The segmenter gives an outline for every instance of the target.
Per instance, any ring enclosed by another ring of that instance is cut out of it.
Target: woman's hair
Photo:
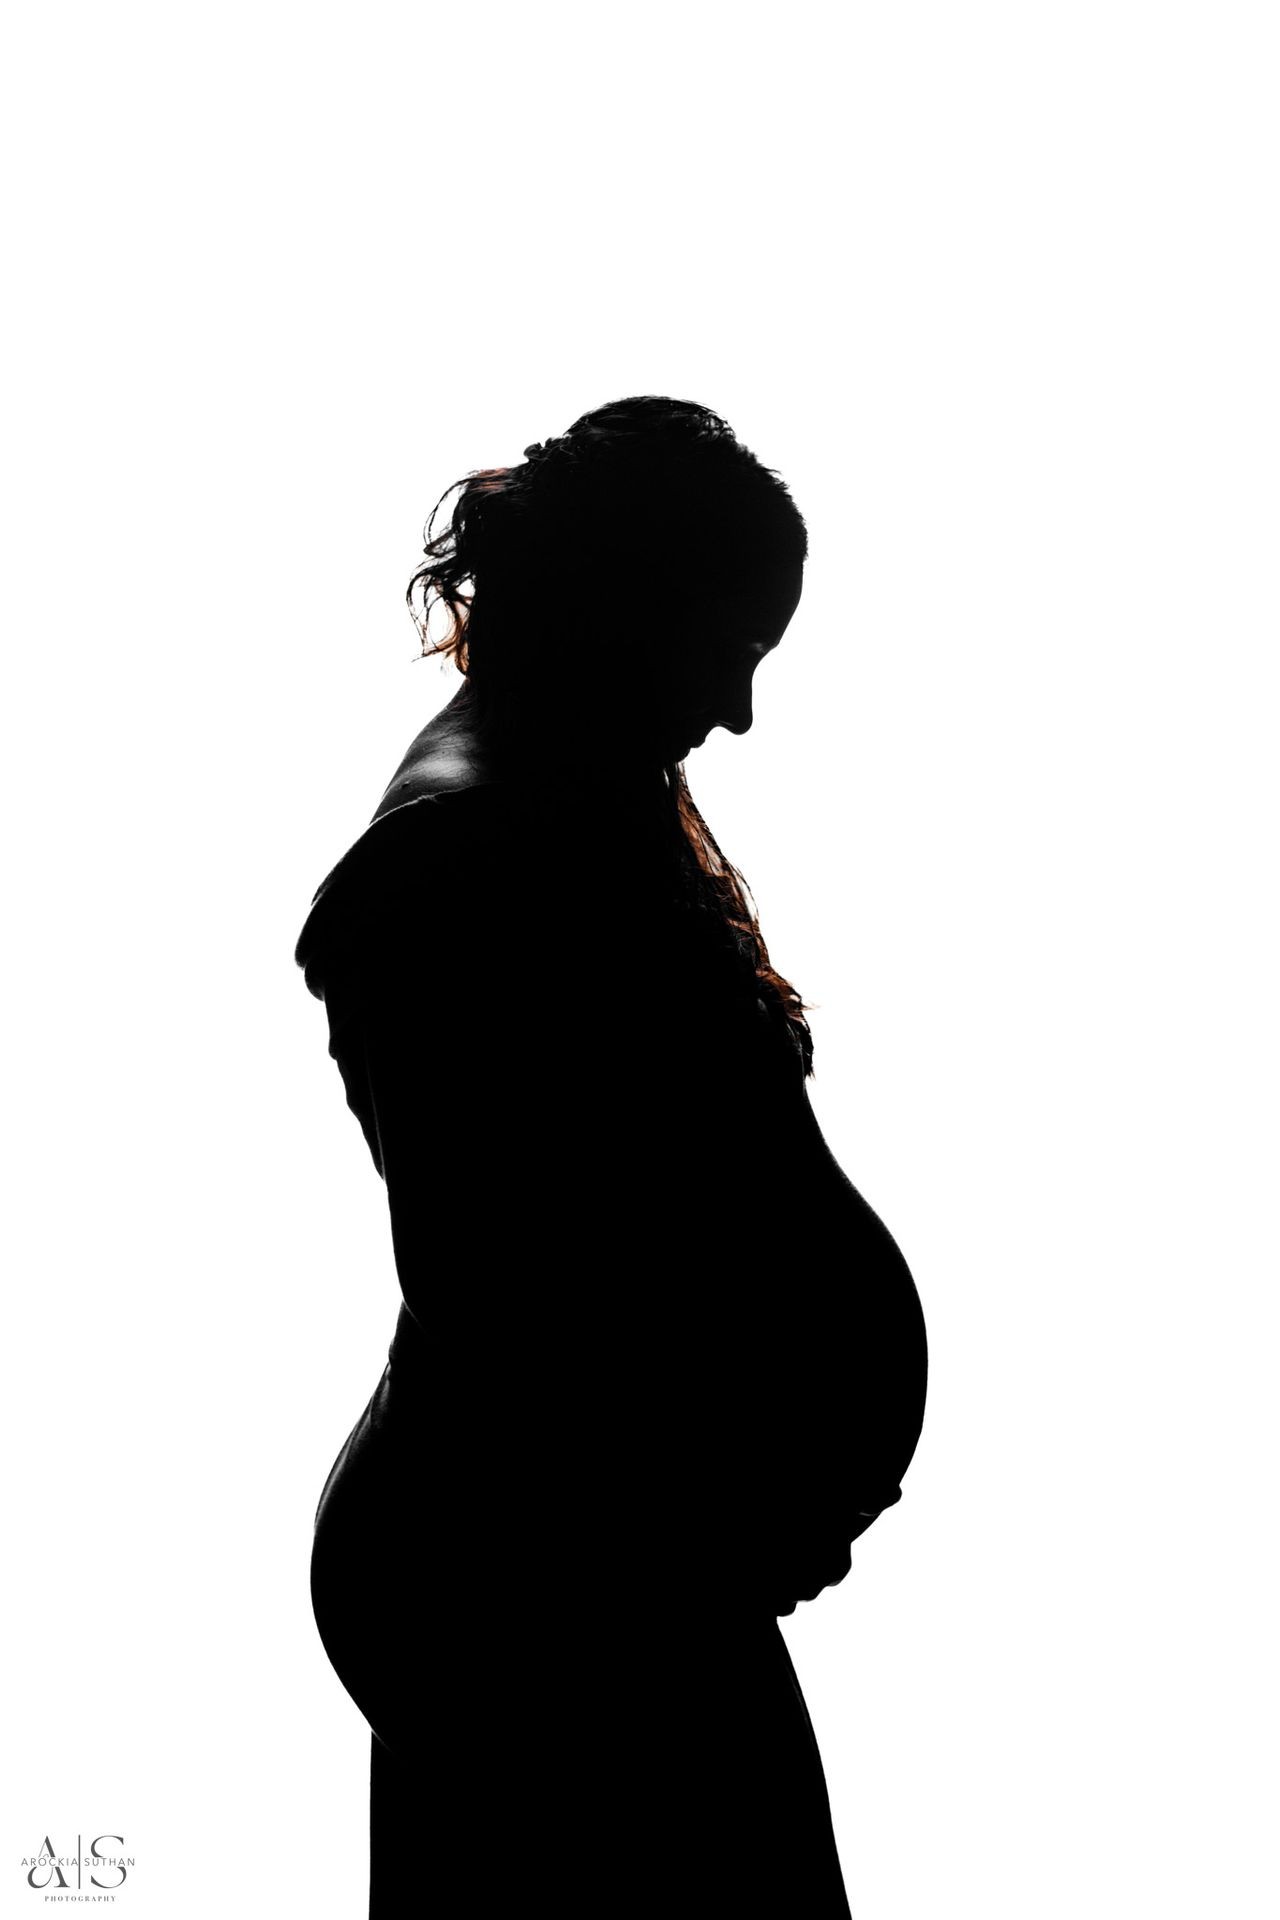
[[[600,650],[649,635],[660,645],[665,616],[680,634],[685,603],[802,564],[808,553],[806,524],[781,478],[738,440],[722,417],[696,403],[655,396],[632,396],[583,413],[563,434],[525,448],[520,465],[474,470],[442,494],[425,527],[425,558],[405,593],[420,631],[422,654],[450,656],[472,686],[480,715],[501,690],[531,686],[548,641],[562,657],[590,651],[593,681],[607,676],[612,662]],[[767,1004],[784,1017],[807,1074],[813,1073],[811,1036],[800,995],[771,965],[746,881],[721,851],[689,793],[682,763],[665,770],[682,864],[700,903],[711,910],[754,972]],[[436,515],[454,489],[460,489],[448,525],[433,537]],[[428,625],[437,606],[446,611],[447,629],[432,642]]]

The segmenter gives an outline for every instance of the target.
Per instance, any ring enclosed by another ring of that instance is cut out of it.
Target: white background
[[[855,1920],[1275,1914],[1276,780],[1277,66],[1267,6],[1098,4],[289,7],[29,6],[9,28],[0,116],[5,165],[4,823],[7,1326],[3,1347],[7,1601],[0,1879],[4,1912],[46,1910],[18,1865],[42,1841],[120,1832],[137,1864],[113,1911],[149,1916],[364,1912],[368,1735],[315,1636],[307,1587],[312,1515],[328,1466],[380,1374],[398,1303],[384,1200],[291,952],[313,888],[366,822],[408,741],[457,681],[423,662],[402,595],[438,495],[610,398],[651,391],[711,404],[789,484],[811,527],[805,596],[782,647],[759,671],[754,732],[715,736],[688,764],[694,796],[753,888],[774,959],[817,1007],[815,1105],[839,1160],[896,1233],[917,1277],[932,1341],[928,1421],[901,1501],[855,1549],[853,1574],[784,1626],[814,1716]]]

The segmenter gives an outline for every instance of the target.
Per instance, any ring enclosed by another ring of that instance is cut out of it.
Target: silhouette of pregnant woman
[[[558,1915],[823,1920],[849,1916],[819,1752],[777,1619],[849,1572],[851,1543],[895,1500],[922,1428],[928,1357],[919,1297],[896,1244],[830,1155],[807,1097],[813,1048],[800,997],[771,965],[749,895],[692,802],[682,761],[713,727],[747,731],[755,666],[779,642],[799,600],[808,536],[787,488],[705,407],[644,396],[599,407],[512,467],[472,472],[408,590],[422,589],[422,652],[451,654],[463,685],[411,745],[371,822],[317,891],[296,951],[309,989],[326,1004],[331,1051],[387,1195],[401,1305],[382,1378],[333,1465],[317,1511],[310,1588],[323,1646],[372,1731],[370,1914],[513,1915],[545,1900]]]

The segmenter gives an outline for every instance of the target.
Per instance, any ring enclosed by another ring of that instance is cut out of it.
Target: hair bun
[[[534,442],[523,450],[525,459],[536,463],[550,455],[567,444],[567,435],[554,435],[543,441]]]

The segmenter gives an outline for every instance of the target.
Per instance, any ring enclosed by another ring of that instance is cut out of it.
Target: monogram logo
[[[80,1891],[86,1883],[93,1888],[113,1892],[125,1883],[128,1871],[135,1865],[135,1857],[123,1854],[124,1836],[117,1834],[100,1834],[91,1841],[87,1852],[83,1850],[81,1835],[77,1835],[77,1845],[74,1854],[59,1854],[49,1835],[45,1836],[41,1847],[35,1855],[23,1858],[20,1865],[27,1870],[27,1882],[34,1889]]]

